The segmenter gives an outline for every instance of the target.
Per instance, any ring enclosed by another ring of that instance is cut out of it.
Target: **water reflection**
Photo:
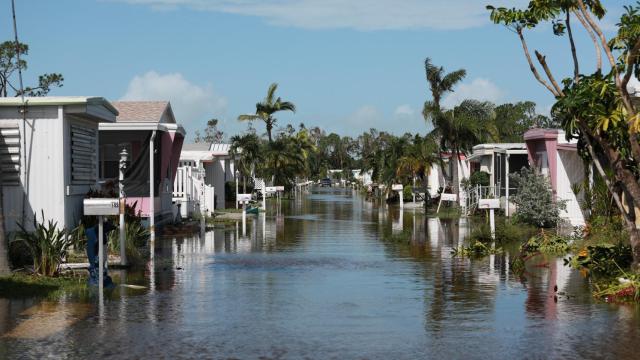
[[[112,271],[116,282],[142,286],[138,288],[119,287],[106,296],[104,316],[99,317],[95,296],[68,295],[53,303],[37,299],[0,299],[0,358],[83,357],[151,358],[155,357],[214,358],[437,358],[523,358],[592,357],[635,358],[634,345],[640,338],[639,311],[636,307],[594,303],[586,283],[579,274],[563,266],[561,258],[536,257],[522,279],[508,270],[517,249],[507,247],[505,253],[477,260],[453,257],[450,250],[461,245],[476,224],[468,219],[440,219],[424,215],[422,211],[367,201],[351,190],[319,189],[305,197],[282,201],[281,211],[273,203],[267,214],[249,215],[245,231],[241,224],[223,225],[191,237],[167,237],[157,239],[153,260],[141,271]]]

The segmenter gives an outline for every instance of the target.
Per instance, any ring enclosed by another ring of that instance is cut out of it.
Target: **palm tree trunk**
[[[454,194],[459,198],[459,167],[461,164],[460,159],[459,152],[456,148],[453,152],[452,156],[455,156],[456,159],[452,162],[452,186]]]
[[[272,143],[272,131],[273,125],[271,121],[267,121],[266,123],[266,127],[268,138],[269,143]]]

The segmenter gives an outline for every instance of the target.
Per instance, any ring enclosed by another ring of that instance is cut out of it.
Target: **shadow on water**
[[[269,204],[268,215],[252,215],[244,228],[239,222],[190,237],[168,237],[157,240],[154,260],[140,270],[111,271],[117,283],[134,287],[118,287],[108,293],[101,313],[95,295],[64,294],[56,302],[32,297],[0,300],[0,358],[40,358],[48,356],[75,358],[174,358],[380,358],[409,359],[429,357],[446,358],[635,358],[635,344],[640,338],[639,307],[596,303],[590,295],[588,284],[578,273],[563,266],[561,258],[536,257],[522,278],[511,272],[509,264],[517,253],[517,247],[505,247],[505,253],[475,260],[453,257],[450,250],[464,243],[475,223],[466,219],[440,219],[427,217],[418,210],[400,211],[397,207],[367,202],[350,189],[316,189],[307,197]]]

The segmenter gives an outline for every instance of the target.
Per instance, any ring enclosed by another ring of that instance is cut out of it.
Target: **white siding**
[[[52,219],[58,222],[60,226],[64,226],[64,184],[63,169],[64,165],[63,150],[63,144],[62,107],[48,106],[30,108],[27,114],[26,134],[23,133],[22,117],[16,108],[0,108],[0,123],[4,126],[19,126],[21,139],[26,141],[26,151],[21,152],[21,168],[26,168],[27,174],[26,180],[22,170],[20,184],[16,186],[4,186],[4,199],[5,223],[8,231],[14,231],[18,229],[16,222],[22,222],[23,195],[26,191],[29,195],[25,204],[25,222],[30,229],[34,213],[40,218],[43,211],[46,219]]]
[[[582,160],[579,156],[576,151],[559,150],[557,157],[557,195],[558,199],[566,200],[566,210],[562,212],[561,217],[568,219],[574,226],[586,224],[580,204],[582,192],[576,196],[572,189],[572,184],[582,184],[584,180],[584,168]]]

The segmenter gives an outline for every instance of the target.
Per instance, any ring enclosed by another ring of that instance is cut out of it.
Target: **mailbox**
[[[283,186],[277,186],[275,187],[277,192],[283,192],[285,191],[285,187]]]
[[[402,191],[403,189],[403,185],[401,184],[393,184],[392,186],[392,190],[395,191]]]
[[[456,202],[457,200],[457,195],[455,194],[442,193],[440,196],[441,201],[447,201]]]
[[[250,200],[251,202],[252,195],[250,194],[237,194],[237,201],[240,203],[248,203]]]
[[[84,207],[84,216],[93,215],[99,216],[118,215],[119,213],[120,207],[118,198],[91,198],[87,199],[84,199],[83,205]]]
[[[500,200],[498,199],[480,199],[478,204],[478,208],[481,209],[499,209],[500,207]]]
[[[277,192],[277,187],[273,186],[269,186],[271,187],[266,187],[265,192],[268,193],[273,193]]]

